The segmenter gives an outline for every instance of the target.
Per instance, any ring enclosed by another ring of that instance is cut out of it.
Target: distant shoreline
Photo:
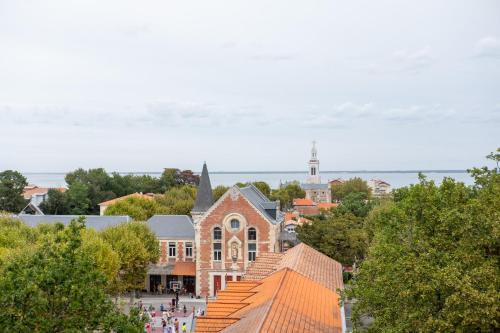
[[[356,173],[360,174],[369,173],[395,174],[399,173],[403,174],[426,173],[467,173],[467,170],[446,170],[441,170],[350,170],[328,171],[321,171],[322,174],[345,173]],[[210,171],[209,174],[307,174],[307,171]],[[108,173],[116,172],[120,174],[133,174],[137,175],[144,174],[161,174],[163,171],[112,171]],[[22,172],[22,174],[29,175],[42,175],[40,174],[50,175],[65,174],[72,171],[68,171],[66,172]],[[193,173],[199,173],[198,171]]]

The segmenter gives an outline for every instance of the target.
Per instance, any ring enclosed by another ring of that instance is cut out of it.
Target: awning
[[[152,264],[150,265],[149,265],[147,274],[152,275],[172,275],[172,272],[174,268],[174,265],[171,264],[167,265],[158,265]]]
[[[173,275],[186,276],[195,276],[196,274],[196,266],[194,262],[177,262],[171,274]]]

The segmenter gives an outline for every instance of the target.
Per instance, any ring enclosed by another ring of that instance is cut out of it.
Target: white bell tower
[[[321,182],[319,171],[319,159],[318,161],[317,155],[316,142],[314,141],[311,143],[313,144],[311,152],[311,157],[309,161],[309,173],[307,181],[309,183],[316,184],[320,184]]]

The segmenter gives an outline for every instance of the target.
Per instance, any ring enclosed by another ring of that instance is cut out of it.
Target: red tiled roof
[[[338,205],[337,203],[318,203],[317,206],[320,209],[329,209],[335,207],[339,206]]]
[[[298,198],[294,199],[293,200],[293,206],[313,206],[315,205],[313,201],[311,199],[307,199]]]
[[[23,193],[23,197],[26,199],[31,199],[32,196],[36,194],[42,194],[47,193],[50,188],[41,187],[33,186],[26,186]],[[67,188],[61,187],[57,188],[53,188],[61,192],[65,192]]]
[[[217,300],[208,304],[206,316],[197,318],[196,323],[196,332],[201,333],[215,332],[234,333],[284,333],[321,332],[338,333],[342,332],[342,324],[341,313],[337,294],[303,275],[288,268],[284,268],[257,282],[242,281],[228,282],[226,289],[218,293]]]
[[[176,262],[174,268],[172,272],[172,275],[192,276],[196,276],[196,267],[195,262]]]
[[[320,213],[320,211],[318,207],[316,206],[295,206],[297,207],[294,207],[300,214],[305,215],[316,215]]]
[[[298,225],[302,225],[305,223],[309,223],[312,221],[310,220],[300,216],[298,213],[299,212],[286,212],[285,215],[284,222],[285,226],[292,224]]]
[[[147,193],[149,194],[136,193],[138,192],[116,198],[100,203],[99,202],[99,206],[108,206],[113,204],[119,201],[129,198],[134,197],[148,199],[153,199],[153,194]]]
[[[259,280],[278,270],[285,268],[289,268],[300,273],[316,282],[333,291],[344,288],[341,264],[309,246],[303,243],[301,243],[282,254],[270,253],[260,253],[256,260],[252,265],[248,267],[246,274],[244,276],[244,280],[248,280],[252,281]]]

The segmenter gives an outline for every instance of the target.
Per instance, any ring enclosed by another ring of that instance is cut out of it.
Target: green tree
[[[293,206],[293,199],[300,198],[305,198],[305,192],[298,183],[294,182],[295,183],[290,183],[278,189],[272,190],[270,197],[271,200],[280,200],[280,205],[282,209],[287,209]]]
[[[75,182],[70,185],[68,190],[66,191],[67,199],[68,210],[69,214],[80,215],[84,215],[89,213],[92,202],[89,198],[89,191],[88,187],[84,184],[79,182]]]
[[[159,204],[156,200],[152,199],[148,199],[139,197],[130,197],[119,201],[109,206],[105,211],[104,215],[127,215],[137,221],[146,221],[151,217],[156,214],[168,214],[169,210],[165,207]]]
[[[39,206],[42,211],[46,214],[57,215],[62,215],[69,214],[70,210],[68,200],[68,195],[64,192],[59,191],[61,190],[55,189],[48,189],[48,198],[43,202]]]
[[[344,213],[334,209],[325,215],[314,218],[312,222],[298,227],[297,230],[299,240],[345,265],[351,265],[362,260],[366,253],[368,246],[368,236],[363,226],[363,218],[356,216],[349,212]]]
[[[500,176],[497,171],[484,168],[470,171],[476,180],[473,188],[445,177],[440,187],[421,176],[420,183],[396,191],[393,203],[387,204],[376,211],[370,218],[373,239],[366,259],[361,265],[359,274],[354,280],[352,288],[347,290],[347,297],[356,299],[353,315],[359,328],[359,318],[364,315],[371,316],[373,320],[368,332],[489,332],[499,328],[500,308],[500,267],[499,263],[500,243]]]
[[[99,214],[99,203],[112,199],[116,197],[115,193],[111,191],[112,185],[111,177],[107,174],[105,170],[101,168],[85,170],[81,168],[67,174],[65,178],[70,192],[74,186],[79,186],[77,187],[85,186],[86,190],[87,201],[86,208],[83,213],[76,213],[79,214]],[[77,207],[81,207],[78,204]]]
[[[496,169],[498,173],[500,170],[499,166],[500,158],[500,146],[498,149],[497,147],[496,153],[494,152],[492,152],[488,155],[486,157],[491,160],[495,162],[496,162]]]
[[[23,194],[24,189],[27,185],[27,180],[23,175],[16,171],[11,170],[7,170],[0,173],[0,210],[11,212],[16,214],[20,212],[26,205],[28,201],[24,199]]]
[[[0,327],[7,332],[78,332],[99,330],[105,332],[142,332],[144,325],[134,313],[130,317],[119,313],[105,292],[107,281],[105,276],[97,267],[93,257],[81,249],[82,239],[81,233],[84,228],[84,220],[72,221],[69,226],[56,234],[45,235],[40,241],[40,245],[30,252],[19,255],[7,262],[0,277],[0,323]]]
[[[182,185],[184,186],[170,188],[165,194],[156,197],[156,201],[163,207],[167,210],[167,214],[182,215],[189,215],[193,207],[196,196],[197,190],[193,185]]]
[[[7,215],[0,215],[0,267],[2,264],[2,257],[8,254],[13,250],[21,248],[26,248],[35,242],[36,238],[34,231],[23,223],[19,219],[13,218]]]
[[[367,194],[364,192],[351,192],[344,197],[341,203],[336,209],[342,212],[349,212],[359,217],[366,217],[373,207],[375,202],[367,200]]]
[[[221,185],[218,185],[218,186],[214,188],[212,192],[213,192],[213,197],[214,201],[216,201],[229,190],[229,187]]]
[[[120,267],[118,276],[112,283],[111,289],[118,293],[126,291],[132,291],[143,288],[144,282],[144,276],[146,275],[148,266],[151,262],[155,262],[159,255],[159,245],[157,239],[152,234],[147,237],[141,237],[142,232],[138,232],[138,227],[133,224],[141,222],[133,222],[131,223],[126,223],[105,229],[101,232],[101,236],[113,249],[120,256]]]
[[[367,199],[371,199],[371,190],[368,185],[367,182],[358,177],[355,177],[348,180],[338,184],[334,184],[331,186],[332,200],[335,201],[342,201],[345,197],[351,193],[365,193]]]
[[[104,274],[108,282],[110,283],[116,279],[118,275],[120,267],[120,258],[118,253],[113,250],[112,246],[105,241],[94,229],[84,229],[82,232],[82,244],[78,251],[79,255],[88,254],[94,259],[96,267]],[[107,287],[107,291],[114,292],[110,287]]]

